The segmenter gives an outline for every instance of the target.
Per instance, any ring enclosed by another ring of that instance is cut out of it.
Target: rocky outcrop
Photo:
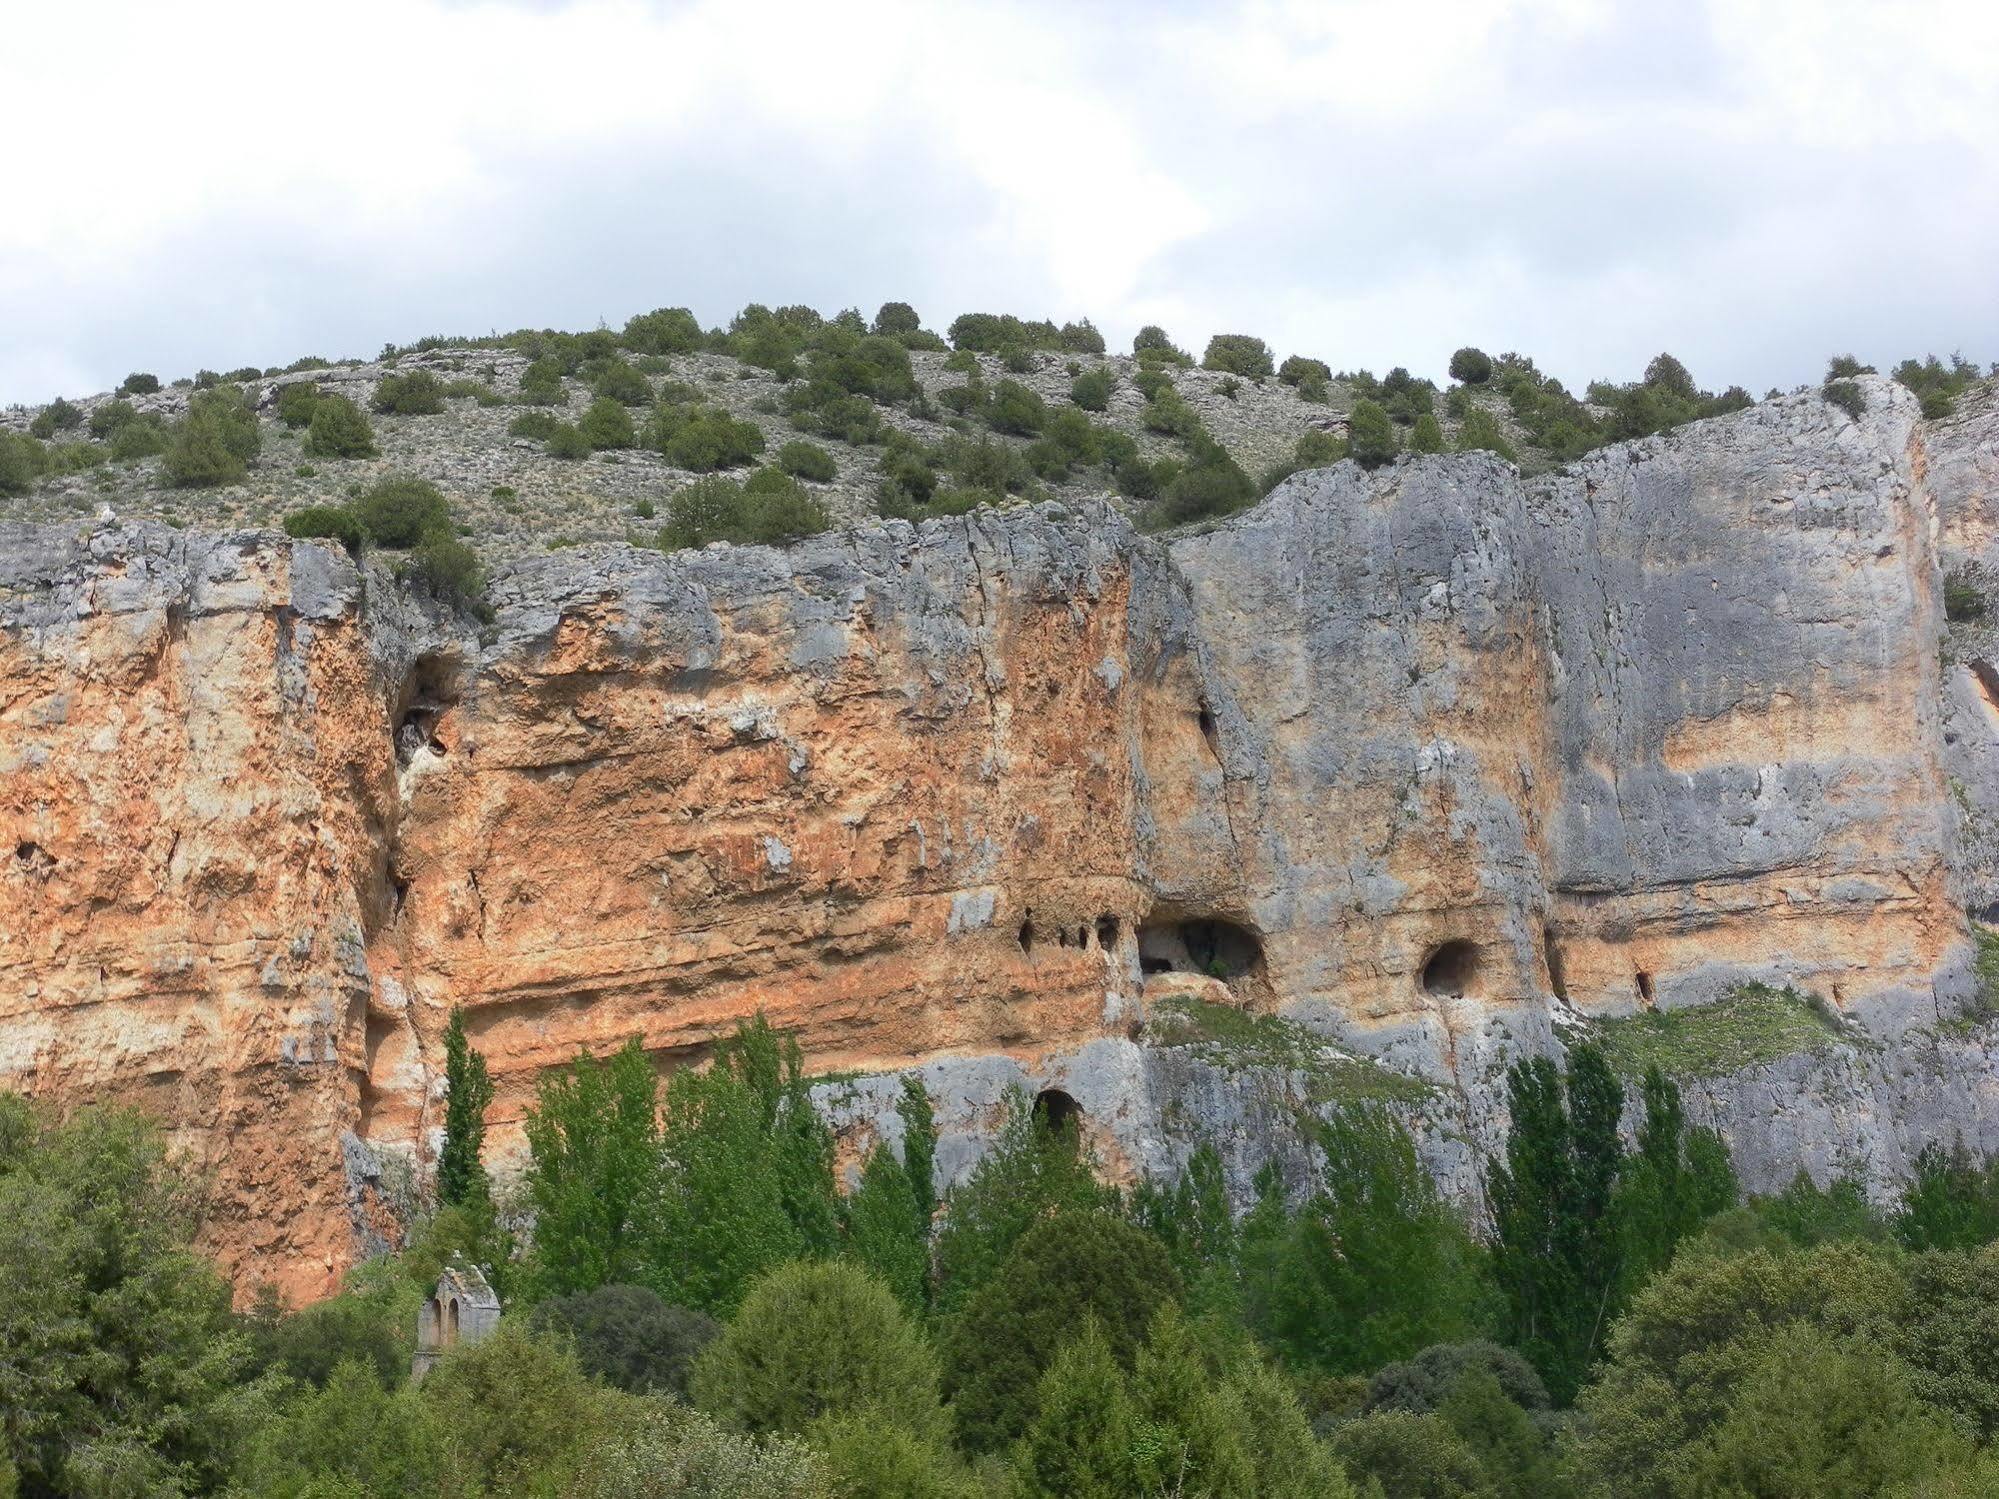
[[[1966,820],[1999,798],[1998,735],[1946,644],[1940,557],[1983,555],[1982,498],[1999,417],[1961,418],[1941,455],[1900,388],[1872,380],[1859,422],[1808,394],[1601,454],[1532,484],[1481,453],[1297,475],[1253,511],[1167,545],[1136,536],[1111,507],[1051,505],[816,538],[791,550],[575,548],[510,564],[494,580],[490,628],[453,618],[321,544],[132,527],[0,530],[0,822],[13,854],[0,878],[0,1083],[67,1099],[116,1094],[154,1105],[219,1182],[209,1240],[240,1273],[314,1296],[395,1219],[439,1127],[439,1035],[454,1003],[495,1070],[494,1144],[504,1158],[543,1067],[638,1035],[663,1069],[699,1062],[716,1035],[757,1008],[799,1032],[828,1110],[856,1142],[895,1129],[886,1072],[919,1067],[941,1101],[946,1172],[964,1168],[1009,1085],[1061,1091],[1115,1172],[1169,1169],[1201,1134],[1219,1138],[1240,1182],[1268,1154],[1309,1170],[1295,1116],[1362,1091],[1410,1113],[1441,1176],[1475,1196],[1474,1148],[1495,1131],[1505,1062],[1597,1017],[1706,1003],[1747,979],[1816,993],[1845,1030],[1834,1048],[1700,1081],[1695,1107],[1726,1129],[1757,1186],[1806,1166],[1892,1177],[1924,1140],[1992,1136],[1999,1101],[1977,1030],[1951,1021],[1972,995],[1965,902],[1986,898]],[[1246,1051],[1200,1019],[1233,1013],[1282,1036]]]

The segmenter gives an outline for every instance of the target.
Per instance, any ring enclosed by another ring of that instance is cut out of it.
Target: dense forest
[[[449,1103],[434,1196],[402,1252],[361,1265],[334,1298],[295,1310],[264,1294],[245,1312],[193,1244],[203,1191],[141,1114],[101,1105],[62,1117],[0,1095],[0,1494],[41,1495],[1361,1496],[1956,1496],[1999,1492],[1999,1172],[1957,1153],[1929,1152],[1900,1204],[1885,1210],[1844,1179],[1741,1203],[1724,1142],[1687,1124],[1675,1084],[1655,1067],[1628,1089],[1595,1044],[1512,1068],[1508,1146],[1485,1170],[1491,1222],[1480,1232],[1439,1195],[1402,1125],[1378,1102],[1314,1116],[1321,1179],[1303,1196],[1265,1173],[1246,1215],[1230,1211],[1216,1150],[1200,1147],[1177,1180],[1103,1186],[1075,1129],[1016,1098],[992,1148],[940,1201],[929,1099],[913,1079],[903,1087],[899,1151],[878,1143],[842,1192],[831,1133],[811,1104],[796,1044],[755,1020],[719,1046],[713,1065],[660,1079],[638,1044],[546,1075],[527,1123],[530,1165],[498,1200],[481,1161],[487,1071],[454,1015],[448,1043]],[[497,1333],[450,1351],[421,1384],[408,1379],[418,1305],[453,1258],[483,1267],[505,1303]]]

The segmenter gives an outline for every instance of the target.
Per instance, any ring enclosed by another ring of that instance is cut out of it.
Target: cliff
[[[880,521],[783,550],[572,548],[503,565],[488,628],[446,614],[326,545],[137,525],[0,527],[0,1086],[68,1099],[127,1096],[158,1110],[218,1181],[208,1240],[236,1272],[308,1298],[397,1225],[440,1127],[441,1030],[454,1003],[495,1071],[494,1154],[509,1159],[540,1069],[637,1034],[663,1070],[699,1061],[713,1037],[758,1008],[799,1033],[829,1111],[855,1144],[894,1125],[885,1073],[919,1066],[941,1103],[944,1171],[963,1170],[1006,1085],[1061,1090],[1114,1172],[1169,1168],[1203,1133],[1219,1138],[1239,1183],[1268,1154],[1306,1169],[1295,1113],[1362,1091],[1403,1107],[1447,1183],[1475,1194],[1471,1148],[1497,1130],[1505,1063],[1578,1027],[1700,1031],[1749,982],[1816,997],[1777,1046],[1722,1044],[1687,1072],[1692,1111],[1727,1132],[1751,1186],[1838,1167],[1889,1183],[1928,1140],[1999,1146],[1999,1107],[1965,911],[1999,899],[1983,827],[1999,810],[1999,687],[1978,621],[1946,625],[1943,576],[1999,562],[1993,490],[1999,411],[1989,399],[1930,429],[1900,387],[1869,378],[1861,420],[1805,394],[1624,446],[1534,481],[1484,453],[1301,473],[1250,512],[1167,543],[1138,536],[1110,505],[1054,503],[911,525]]]

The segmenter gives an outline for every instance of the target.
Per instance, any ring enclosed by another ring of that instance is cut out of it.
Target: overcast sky
[[[635,0],[342,0],[336,4],[63,0],[7,6],[0,24],[0,120],[10,159],[0,229],[0,402],[100,391],[134,368],[172,375],[373,352],[424,334],[611,324],[658,305],[688,305],[709,325],[750,301],[860,307],[907,299],[939,330],[968,309],[1095,320],[1117,349],[1149,321],[1197,349],[1213,331],[1246,331],[1341,367],[1403,365],[1437,376],[1458,344],[1527,351],[1563,379],[1634,378],[1651,353],[1670,348],[1705,385],[1793,386],[1847,348],[1876,363],[1927,350],[1999,360],[1999,11],[1993,0],[1588,3],[1050,3],[639,3]]]

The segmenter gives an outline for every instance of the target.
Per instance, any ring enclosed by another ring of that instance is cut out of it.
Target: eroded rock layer
[[[239,1272],[312,1297],[393,1226],[435,1143],[444,1019],[459,1004],[495,1072],[494,1147],[505,1158],[542,1068],[638,1035],[663,1070],[698,1061],[717,1034],[758,1009],[798,1032],[814,1070],[862,1075],[824,1096],[843,1128],[893,1131],[870,1075],[921,1066],[944,1106],[946,1169],[962,1168],[1008,1083],[1065,1090],[1113,1171],[1167,1168],[1202,1131],[1221,1137],[1239,1176],[1271,1152],[1299,1157],[1284,1120],[1327,1101],[1327,1069],[1262,1054],[1231,1070],[1175,1047],[1157,1023],[1176,1004],[1275,1013],[1389,1067],[1375,1081],[1430,1129],[1426,1152],[1449,1182],[1475,1194],[1469,1142],[1492,1137],[1504,1062],[1593,1017],[1706,1004],[1748,979],[1817,994],[1846,1036],[1835,1061],[1790,1059],[1697,1090],[1760,1184],[1803,1166],[1894,1174],[1923,1140],[1992,1133],[1994,1079],[1976,1028],[1946,1026],[1972,995],[1967,906],[1995,898],[1975,824],[1999,799],[1998,729],[1976,639],[1946,635],[1944,571],[1985,561],[1997,415],[1986,408],[1930,433],[1898,387],[1869,380],[1863,420],[1802,396],[1602,454],[1533,485],[1485,454],[1300,474],[1253,511],[1168,545],[1136,536],[1112,508],[1046,506],[923,524],[884,523],[779,551],[576,549],[510,565],[494,582],[490,628],[450,618],[323,544],[134,527],[0,530],[0,1083],[64,1099],[128,1096],[159,1110],[219,1184],[209,1242]]]

